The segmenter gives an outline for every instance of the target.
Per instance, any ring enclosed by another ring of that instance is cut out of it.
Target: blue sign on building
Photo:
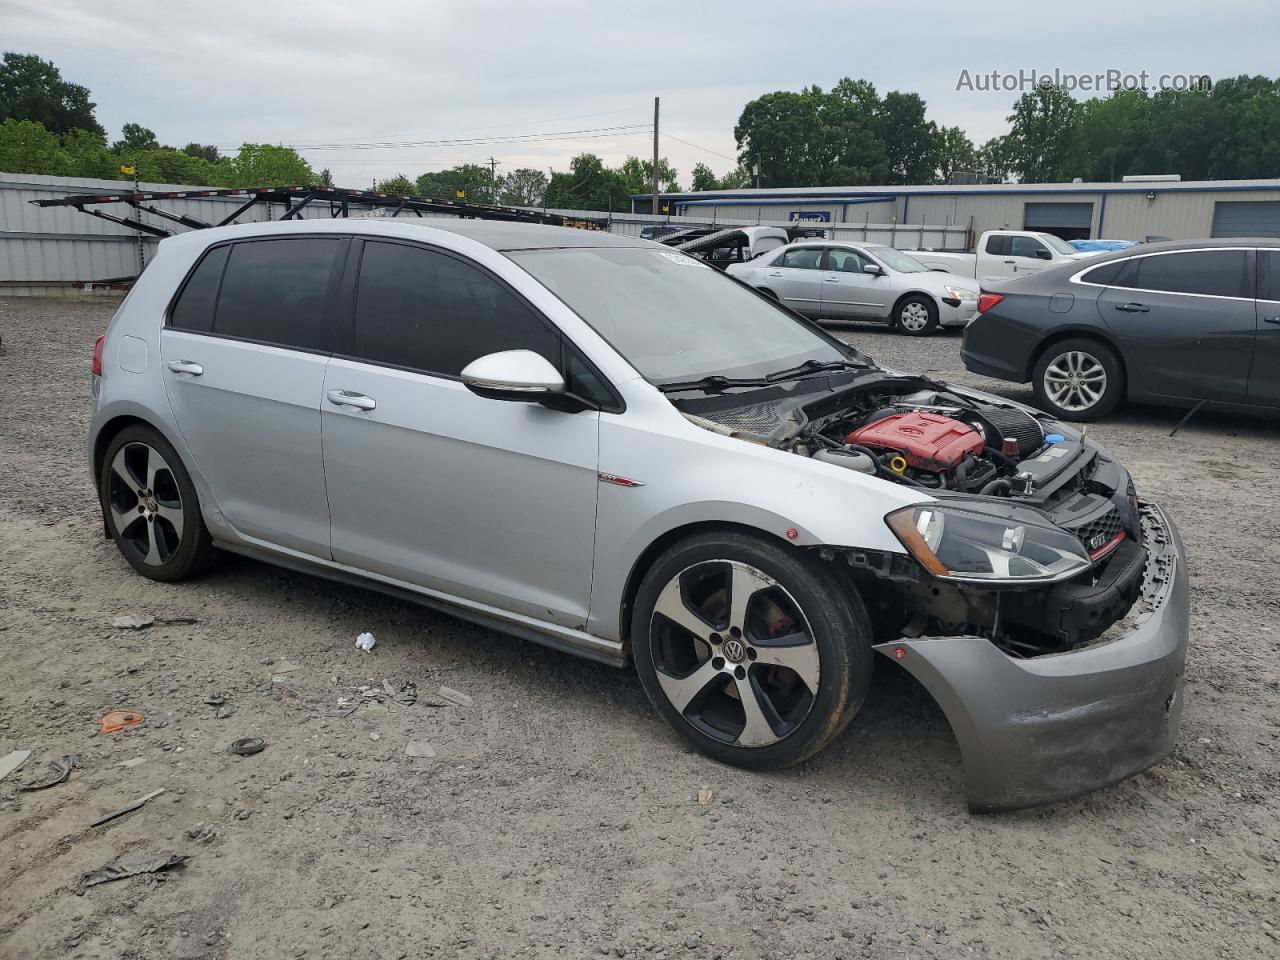
[[[791,211],[789,215],[789,220],[793,222],[805,221],[824,222],[831,222],[831,211]]]

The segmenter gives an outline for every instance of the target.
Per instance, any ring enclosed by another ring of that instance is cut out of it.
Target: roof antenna
[[[1195,414],[1207,402],[1207,398],[1200,400],[1182,419],[1168,435],[1171,439]]]

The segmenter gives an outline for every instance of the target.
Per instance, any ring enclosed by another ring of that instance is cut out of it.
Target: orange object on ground
[[[142,715],[136,712],[125,710],[112,710],[100,719],[100,733],[108,734],[140,724],[143,720]]]

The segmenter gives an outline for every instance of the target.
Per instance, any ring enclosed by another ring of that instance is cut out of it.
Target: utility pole
[[[496,173],[496,166],[500,163],[492,155],[489,159],[489,164],[491,168],[491,198],[490,202],[497,205],[498,199]]]
[[[654,103],[652,176],[652,190],[651,213],[656,216],[660,214],[659,204],[660,200],[659,179],[659,98],[655,96]]]

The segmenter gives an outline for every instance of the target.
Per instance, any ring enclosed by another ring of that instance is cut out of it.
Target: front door
[[[1044,243],[1034,237],[1016,236],[1009,237],[1010,244],[1009,255],[1002,261],[1005,269],[1001,272],[1004,277],[1013,277],[1042,271],[1052,264],[1051,253]]]
[[[393,579],[571,627],[584,626],[589,606],[598,479],[598,412],[564,413],[533,404],[484,399],[471,393],[459,380],[460,370],[477,357],[502,350],[532,349],[558,365],[562,362],[563,339],[547,321],[490,274],[457,255],[412,244],[373,240],[364,242],[350,340],[329,363],[323,389],[324,461],[331,507],[333,557],[338,562]]]
[[[892,281],[884,274],[875,275],[866,273],[864,267],[875,264],[861,252],[845,248],[833,247],[828,249],[822,273],[822,317],[827,318],[884,318],[888,316],[892,298]]]
[[[1252,252],[1241,249],[1214,249],[1139,256],[1128,261],[1096,302],[1104,322],[1115,332],[1123,353],[1131,359],[1127,371],[1131,392],[1156,397],[1240,402],[1245,400],[1257,325],[1253,277]]]
[[[819,246],[798,246],[785,248],[764,271],[764,286],[776,293],[780,300],[792,309],[811,317],[817,317],[821,307],[821,266],[824,248]]]
[[[175,302],[159,342],[166,393],[180,432],[225,518],[245,537],[324,558],[329,557],[329,518],[321,450],[321,389],[333,335],[332,298],[329,293],[347,246],[346,239],[311,237],[246,241],[213,248],[202,259]]]

